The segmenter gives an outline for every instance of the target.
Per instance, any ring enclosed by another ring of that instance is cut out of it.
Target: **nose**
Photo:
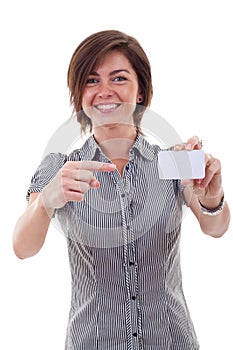
[[[99,87],[98,96],[105,99],[106,98],[110,97],[112,96],[114,92],[112,88],[108,82],[104,83],[102,83]]]

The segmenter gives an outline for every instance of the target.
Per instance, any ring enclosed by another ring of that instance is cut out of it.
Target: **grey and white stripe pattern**
[[[98,189],[90,190],[82,203],[69,202],[64,208],[57,210],[55,216],[67,239],[72,281],[72,295],[65,350],[198,350],[199,346],[183,293],[179,246],[183,205],[183,188],[178,180],[159,180],[157,166],[157,155],[160,147],[151,145],[139,134],[130,152],[129,160],[122,178],[116,170],[112,173],[95,172],[102,186]],[[95,160],[109,162],[91,135],[80,150],[72,152],[69,156],[61,154],[50,154],[42,162],[32,179],[28,194],[41,191],[67,160]]]

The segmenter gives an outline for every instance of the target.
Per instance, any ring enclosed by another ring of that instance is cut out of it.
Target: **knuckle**
[[[76,167],[79,169],[85,169],[85,166],[88,164],[86,163],[88,162],[84,161],[80,160],[82,161],[76,161]]]
[[[88,174],[87,181],[89,185],[94,179],[95,181],[95,178],[91,172]]]
[[[213,174],[215,173],[217,169],[216,170],[216,166],[213,162],[209,167],[209,171],[212,175]]]
[[[64,168],[61,168],[60,172],[61,178],[64,178],[68,176],[69,172],[69,170],[63,167]]]
[[[79,202],[83,201],[84,200],[84,196],[83,193],[78,192],[74,194],[73,200]]]
[[[196,135],[195,135],[192,137],[193,141],[199,142],[199,137]]]
[[[76,189],[78,192],[82,192],[82,185],[78,180],[77,184]]]
[[[79,180],[81,180],[85,182],[90,182],[93,177],[93,175],[91,171],[87,170],[79,169],[80,170],[76,171],[76,178]]]
[[[76,172],[76,175],[78,179],[80,178],[82,174],[82,170],[78,169]]]
[[[68,168],[72,168],[74,164],[74,162],[72,161],[67,161],[63,166],[62,168],[64,169]]]
[[[82,202],[84,199],[84,195],[83,194],[79,194],[78,198],[77,199],[78,202]]]
[[[62,189],[61,192],[61,194],[65,203],[67,203],[69,199],[69,194],[67,190],[66,189]]]
[[[61,182],[61,189],[63,193],[63,194],[67,195],[68,189],[69,189],[68,182],[65,180]]]
[[[85,194],[83,193],[87,193],[90,188],[89,184],[85,182],[80,183],[79,181],[78,186],[78,190],[79,192]]]

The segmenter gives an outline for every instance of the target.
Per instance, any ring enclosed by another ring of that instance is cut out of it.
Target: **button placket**
[[[128,256],[129,277],[130,283],[130,289],[131,293],[130,297],[131,301],[131,309],[132,329],[133,341],[135,349],[142,349],[142,341],[140,335],[141,334],[140,325],[141,323],[140,318],[138,294],[138,288],[137,265],[135,247],[135,238],[133,229],[133,225],[128,224],[132,222],[132,217],[131,206],[129,202],[131,199],[127,195],[128,203],[126,215],[126,226],[129,243],[127,246]]]
[[[142,346],[140,334],[141,334],[139,324],[138,302],[137,293],[138,289],[137,282],[137,268],[135,252],[135,239],[134,234],[131,223],[131,192],[132,182],[131,184],[132,176],[131,172],[132,170],[132,163],[127,172],[124,172],[124,176],[123,180],[117,172],[113,172],[112,175],[114,181],[116,185],[117,190],[120,196],[121,210],[122,221],[124,258],[124,264],[126,287],[127,291],[126,314],[126,327],[128,342],[128,349],[130,350],[143,349]]]

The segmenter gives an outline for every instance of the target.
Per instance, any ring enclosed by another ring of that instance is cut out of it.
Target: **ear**
[[[143,102],[143,98],[142,94],[138,94],[137,99],[137,103],[141,104],[139,103]]]

